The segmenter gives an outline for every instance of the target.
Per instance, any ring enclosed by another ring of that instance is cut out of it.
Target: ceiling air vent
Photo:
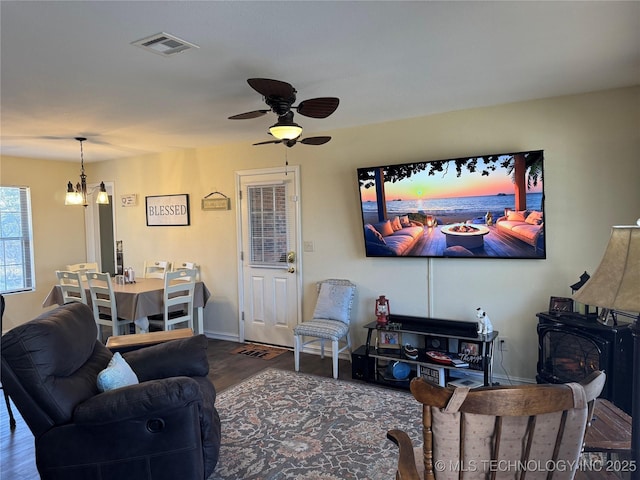
[[[133,42],[131,44],[162,56],[169,56],[180,53],[192,48],[200,48],[196,45],[164,32],[162,32]]]

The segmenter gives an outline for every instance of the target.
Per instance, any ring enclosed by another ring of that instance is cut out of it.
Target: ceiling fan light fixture
[[[292,140],[297,138],[301,135],[303,128],[293,122],[289,123],[284,123],[279,121],[268,129],[272,136],[279,140]]]

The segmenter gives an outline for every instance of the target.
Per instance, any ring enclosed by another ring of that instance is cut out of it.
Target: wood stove
[[[566,314],[538,313],[539,354],[536,379],[538,383],[556,383],[579,382],[595,370],[604,370],[607,378],[601,397],[607,399],[626,412],[631,415],[632,380],[633,368],[633,342],[630,324],[623,324],[616,326],[601,325],[597,320],[577,314]]]

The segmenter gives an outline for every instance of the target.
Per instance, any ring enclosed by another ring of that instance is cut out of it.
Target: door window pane
[[[287,213],[287,186],[283,184],[269,185],[249,186],[248,190],[250,261],[253,264],[275,265],[286,264],[286,258],[289,247],[289,223]]]

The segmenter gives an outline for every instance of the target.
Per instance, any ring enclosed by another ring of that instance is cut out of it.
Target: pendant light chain
[[[289,175],[288,174],[288,164],[289,166],[288,159],[288,149],[285,149],[285,176]]]

